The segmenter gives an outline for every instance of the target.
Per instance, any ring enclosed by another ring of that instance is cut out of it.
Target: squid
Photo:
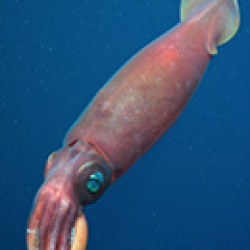
[[[100,90],[66,135],[61,149],[51,154],[46,163],[44,182],[38,191],[28,220],[27,231],[27,246],[29,250],[53,250],[86,249],[88,234],[87,222],[83,211],[84,207],[98,200],[105,192],[108,187],[120,176],[140,157],[148,151],[176,119],[187,103],[201,80],[212,57],[217,54],[217,48],[231,39],[237,32],[240,22],[240,14],[237,0],[182,0],[180,6],[180,23],[141,50],[126,63]]]

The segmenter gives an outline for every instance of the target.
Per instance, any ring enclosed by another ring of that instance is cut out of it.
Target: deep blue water
[[[214,57],[198,90],[178,120],[156,145],[111,187],[97,203],[86,208],[90,231],[88,250],[101,249],[235,249],[250,249],[250,85],[250,59],[249,48],[250,32],[249,1],[241,1],[242,24],[237,36],[229,43],[220,48],[218,56]],[[1,238],[0,249],[25,249],[25,238],[26,222],[35,193],[42,182],[45,162],[48,155],[60,147],[65,133],[97,91],[118,68],[138,50],[178,22],[179,2],[174,0],[100,1],[30,1],[10,0],[0,2],[0,136],[1,140],[0,149],[1,162],[0,173],[1,202],[0,207],[1,224],[0,231]]]

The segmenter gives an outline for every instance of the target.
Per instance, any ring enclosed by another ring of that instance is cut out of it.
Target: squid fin
[[[210,54],[217,54],[217,46],[221,45],[225,43],[231,39],[236,33],[239,28],[240,24],[240,14],[237,0],[181,0],[180,12],[180,16],[181,22],[193,18],[197,18],[201,21],[204,21],[208,22],[207,31],[207,39],[206,48]]]

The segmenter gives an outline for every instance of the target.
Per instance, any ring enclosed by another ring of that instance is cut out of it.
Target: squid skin
[[[101,148],[107,157],[113,164],[116,177],[123,173],[155,143],[170,126],[181,112],[194,92],[202,78],[213,54],[217,53],[217,45],[224,43],[234,35],[238,28],[239,17],[237,1],[233,0],[182,0],[181,7],[182,22],[153,42],[137,54],[115,74],[101,90],[72,127],[66,136],[65,144],[69,144],[75,140],[86,140]]]
[[[46,166],[44,183],[37,193],[28,223],[27,236],[28,249],[37,250],[59,249],[57,250],[85,249],[87,240],[87,223],[82,212],[83,207],[98,200],[109,186],[149,149],[170,126],[181,112],[196,89],[204,74],[212,55],[217,53],[217,47],[231,39],[237,31],[239,26],[239,12],[237,0],[181,0],[181,23],[149,45],[137,54],[114,75],[107,84],[103,87],[66,135],[62,148],[49,157]]]
[[[45,173],[45,180],[38,192],[36,196],[30,217],[28,221],[27,238],[27,245],[29,250],[60,249],[58,250],[71,249],[76,249],[81,250],[85,249],[87,240],[87,224],[84,215],[81,211],[83,206],[95,202],[110,184],[112,176],[112,172],[109,166],[101,155],[101,152],[97,151],[92,145],[86,142],[78,141],[70,145],[61,149],[50,156],[47,162]],[[95,173],[101,173],[103,178],[100,184],[100,188],[95,192],[91,192],[88,187],[89,183],[99,184],[98,180],[89,178]]]

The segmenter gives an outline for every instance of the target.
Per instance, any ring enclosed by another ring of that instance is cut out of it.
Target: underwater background
[[[9,0],[0,2],[0,154],[1,159],[0,174],[0,249],[26,250],[25,241],[26,223],[36,191],[42,183],[45,164],[48,154],[61,147],[62,141],[66,132],[95,94],[117,69],[141,48],[172,27],[179,21],[179,1],[169,0],[103,1],[89,0],[33,1]],[[219,48],[219,54],[212,59],[204,78],[194,96],[176,122],[154,147],[107,190],[106,194],[96,203],[87,207],[85,211],[89,224],[89,236],[88,250],[113,249],[240,249],[250,249],[250,76],[250,19],[249,15],[250,1],[239,1],[242,17],[240,30],[232,41]]]

